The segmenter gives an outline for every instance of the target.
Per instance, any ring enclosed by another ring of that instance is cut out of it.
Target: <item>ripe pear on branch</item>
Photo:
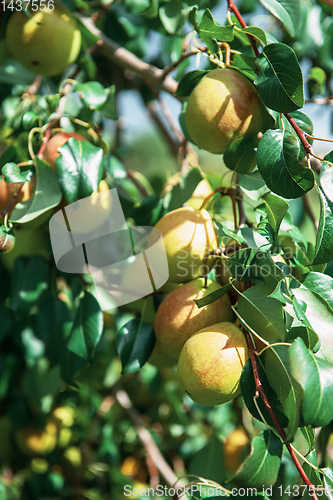
[[[183,346],[190,336],[205,327],[224,321],[232,321],[233,317],[229,296],[226,294],[216,301],[201,308],[198,307],[194,301],[203,297],[222,287],[214,281],[208,280],[207,288],[204,288],[204,278],[199,278],[185,284],[169,293],[161,303],[157,311],[155,319],[154,328],[156,337],[162,348],[167,354],[177,359]]]
[[[228,322],[222,322],[203,329],[191,336],[183,346],[178,362],[178,373],[179,379],[189,397],[198,404],[212,406],[225,403],[235,398],[240,392],[240,379],[242,371],[248,357],[248,349],[244,334],[235,324]]]
[[[63,72],[67,66],[76,60],[81,48],[81,33],[78,28],[76,20],[68,10],[64,6],[57,2],[48,2],[48,6],[43,9],[39,8],[34,12],[16,11],[11,17],[6,28],[6,32],[5,45],[9,53],[27,69],[35,73],[47,76],[52,76]]]
[[[187,130],[193,142],[200,148],[215,154],[224,154],[233,141],[245,136],[258,133],[262,123],[262,105],[255,88],[251,82],[238,71],[226,68],[217,68],[206,74],[193,89],[188,100],[185,117]]]
[[[172,211],[163,216],[157,223],[155,227],[161,231],[166,249],[169,269],[169,281],[176,283],[183,283],[194,279],[207,273],[213,264],[213,259],[208,259],[204,266],[204,259],[207,253],[213,248],[217,248],[217,238],[211,217],[207,211],[203,209],[201,210],[190,207],[183,207]]]

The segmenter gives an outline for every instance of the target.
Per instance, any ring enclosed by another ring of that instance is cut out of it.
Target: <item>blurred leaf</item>
[[[315,439],[316,441],[315,433],[314,429],[308,426],[307,427],[303,427],[300,429],[303,435],[308,443],[309,447],[309,451],[313,451],[315,448]]]
[[[144,11],[140,13],[143,16],[149,18],[153,18],[157,17],[158,13],[159,4],[159,0],[151,0],[150,3],[149,7]]]
[[[115,84],[108,88],[110,89],[105,89],[105,92],[107,92],[107,99],[102,106],[101,106],[97,108],[100,113],[106,118],[113,120],[118,120],[119,118],[116,109],[116,89]]]
[[[271,12],[275,17],[279,19],[286,29],[291,37],[295,37],[298,32],[299,25],[300,21],[300,0],[259,0],[265,8]]]
[[[265,45],[267,44],[267,40],[266,35],[263,29],[260,28],[255,26],[248,26],[246,27],[241,29],[242,33],[248,34],[250,35],[261,42]]]
[[[185,13],[182,8],[182,4],[180,0],[169,0],[160,7],[159,12],[159,16],[162,23],[165,29],[168,33],[173,34],[177,32],[183,25],[185,21]]]
[[[243,192],[253,200],[258,200],[266,193],[270,191],[266,184],[259,171],[257,169],[255,172],[247,174],[243,174],[240,179],[240,186]]]
[[[86,141],[78,141],[74,138],[70,138],[65,145],[59,148],[61,156],[56,159],[56,168],[58,181],[62,191],[68,203],[72,203],[77,200],[91,195],[97,189],[102,178],[103,170],[103,150]]]
[[[80,95],[82,100],[86,106],[92,109],[99,108],[105,104],[108,98],[108,94],[106,90],[100,82],[92,81],[85,83],[76,83],[73,89],[74,92],[78,92]]]
[[[155,337],[153,327],[147,323],[138,319],[134,319],[122,326],[117,337],[117,350],[121,360],[122,366],[122,374],[136,372],[145,364],[153,350],[155,342]]]
[[[193,71],[187,72],[182,78],[179,83],[176,94],[176,96],[181,97],[185,97],[189,96],[192,91],[197,84],[206,73],[207,75],[208,71],[206,70],[195,70]]]
[[[164,198],[164,206],[165,210],[170,211],[174,210],[183,206],[184,203],[190,198],[198,184],[203,178],[202,174],[199,168],[195,167],[183,176],[179,178],[179,182],[173,188]]]
[[[304,106],[303,81],[302,72],[295,53],[291,47],[282,43],[268,44],[257,58],[257,70],[255,82],[258,89],[260,100],[269,108],[282,113],[289,113]]]
[[[49,264],[40,256],[38,255],[31,258],[20,258],[16,260],[11,283],[11,309],[15,312],[21,315],[28,315],[34,305],[38,305],[41,300],[48,290],[50,285]]]
[[[270,342],[279,341],[283,341],[286,333],[285,328],[282,303],[268,296],[270,293],[270,289],[262,285],[256,285],[243,292],[239,299],[237,307],[237,312],[246,323],[261,337],[265,340]]]
[[[103,330],[103,314],[97,301],[90,293],[86,292],[82,298],[74,320],[74,322],[67,346],[70,351],[82,358],[82,359],[91,363],[93,362],[93,353],[101,337]]]
[[[299,146],[298,142],[293,134],[287,131],[279,130],[267,130],[259,142],[257,156],[258,168],[268,187],[275,193],[285,198],[297,198],[303,195],[313,187],[314,183],[314,172],[301,164],[298,160],[299,150]]]
[[[215,39],[219,41],[227,42],[231,42],[234,37],[234,30],[233,26],[220,26],[215,23],[213,16],[209,9],[206,9],[198,26],[196,22],[196,27],[194,26],[198,33],[202,41],[207,45],[208,49],[211,53],[216,53],[218,48]]]
[[[61,194],[55,173],[49,165],[39,158],[35,158],[36,180],[34,196],[27,201],[18,203],[13,210],[10,216],[11,221],[23,224],[31,221],[60,203],[61,199]]]
[[[303,390],[303,395],[301,407],[302,420],[304,426],[310,425],[314,427],[320,427],[328,425],[332,421],[333,407],[333,365],[317,357],[306,347],[301,339],[296,339],[293,343],[289,350],[290,362],[290,370],[293,377],[299,383]]]
[[[213,434],[209,441],[209,443],[192,457],[189,466],[189,473],[198,476],[203,477],[207,480],[210,480],[218,482],[221,480],[224,460],[222,441],[216,436]]]
[[[261,488],[270,486],[275,483],[280,468],[282,453],[282,441],[270,430],[265,430],[261,435],[254,438],[251,444],[252,448],[249,456],[242,465],[234,477],[235,480],[240,481],[247,485],[254,487]]]

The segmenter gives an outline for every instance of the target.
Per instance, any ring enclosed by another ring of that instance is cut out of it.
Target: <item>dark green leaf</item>
[[[314,175],[313,171],[305,167],[298,161],[299,151],[299,143],[291,132],[279,130],[268,130],[263,136],[259,142],[257,154],[258,167],[260,172],[268,187],[275,193],[285,198],[297,198],[303,195],[313,187],[314,183]]]
[[[270,342],[279,341],[283,341],[286,333],[284,321],[283,310],[282,304],[274,298],[267,297],[271,293],[270,289],[262,285],[255,285],[244,292],[240,297],[238,302],[237,311],[246,324],[250,326],[261,338]]]
[[[265,32],[261,28],[254,26],[248,26],[246,27],[241,29],[241,30],[243,33],[251,35],[255,38],[261,42],[265,45],[267,44],[267,40]]]
[[[291,37],[295,37],[298,33],[298,30],[300,22],[300,0],[260,0],[263,6],[272,13],[275,17],[279,19],[286,29]]]
[[[258,142],[257,134],[253,134],[240,138],[232,142],[225,153],[223,157],[224,163],[229,169],[241,174],[247,174],[252,171],[256,164],[256,149]]]
[[[316,243],[314,259],[312,263],[313,265],[326,263],[333,260],[333,202],[328,199],[321,187],[316,186],[320,201],[320,215]]]
[[[280,43],[268,44],[257,59],[257,74],[255,83],[258,88],[259,96],[262,101],[268,108],[284,113],[289,113],[304,106],[303,82],[302,72],[295,53],[292,48],[287,45]]]
[[[155,342],[155,337],[153,327],[147,323],[138,319],[134,319],[125,324],[118,333],[117,342],[117,349],[122,365],[122,374],[128,373],[132,373],[139,370],[146,362],[153,350]]]
[[[180,178],[178,184],[165,196],[164,201],[164,208],[169,211],[182,207],[185,202],[190,198],[196,187],[203,178],[202,174],[199,168],[192,168],[189,172]]]
[[[193,299],[196,304],[198,308],[200,308],[214,302],[227,293],[228,289],[229,289],[233,286],[230,284],[228,284],[206,295],[200,299],[197,300]]]
[[[198,452],[194,454],[190,462],[189,467],[189,473],[198,476],[203,477],[208,480],[217,481],[221,480],[221,470],[223,466],[223,446],[221,440],[213,434],[208,444]]]
[[[318,358],[306,347],[301,339],[296,339],[293,343],[289,350],[291,374],[303,389],[303,396],[301,410],[304,426],[310,425],[314,427],[320,427],[328,425],[332,421],[333,407],[333,365],[322,359]]]
[[[265,204],[265,211],[267,215],[270,224],[276,234],[278,233],[281,223],[289,207],[288,203],[283,199],[271,193],[267,193],[262,196],[262,198]]]
[[[108,89],[104,89],[107,94],[107,99],[102,106],[98,107],[97,110],[105,117],[112,120],[118,120],[118,115],[116,109],[116,100],[115,102],[116,94],[116,89],[115,85],[113,85]]]
[[[177,97],[185,97],[189,96],[193,89],[205,74],[209,73],[208,72],[207,70],[195,70],[193,71],[187,72],[182,78],[179,83],[176,94]]]
[[[85,292],[78,309],[76,315],[70,336],[68,341],[67,348],[85,361],[92,363],[94,350],[100,339],[103,331],[103,314],[97,301],[94,296],[87,292]]]
[[[261,435],[254,438],[251,444],[252,444],[251,454],[249,456],[241,466],[234,479],[253,487],[261,488],[270,486],[275,483],[280,468],[282,453],[282,441],[270,430],[265,430]]]
[[[78,141],[74,138],[70,138],[65,145],[58,149],[61,155],[56,161],[57,176],[59,184],[68,203],[72,203],[77,200],[91,195],[97,189],[102,178],[103,170],[103,150],[86,141]]]

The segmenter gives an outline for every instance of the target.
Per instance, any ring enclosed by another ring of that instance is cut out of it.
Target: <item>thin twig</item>
[[[34,80],[33,82],[23,94],[22,97],[22,99],[36,95],[37,92],[41,84],[43,77],[42,75],[37,75]]]
[[[247,26],[245,22],[237,8],[234,2],[234,0],[227,0],[228,2],[228,7],[235,15],[240,24],[241,24],[242,28],[246,28]],[[247,35],[253,50],[256,56],[258,56],[259,52],[254,39],[251,35]]]
[[[145,449],[147,456],[149,455],[159,471],[169,485],[172,486],[178,482],[178,478],[163,456],[159,449],[153,440],[149,432],[141,423],[139,414],[133,405],[127,393],[118,387],[115,391],[115,396],[118,402],[127,413],[131,419],[139,437]]]

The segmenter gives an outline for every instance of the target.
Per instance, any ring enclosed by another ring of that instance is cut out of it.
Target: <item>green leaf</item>
[[[280,341],[284,340],[286,331],[285,328],[282,304],[276,299],[268,297],[271,291],[268,287],[261,285],[256,285],[246,290],[240,297],[237,306],[237,312],[241,317],[260,337],[269,342]]]
[[[290,363],[289,352],[290,346],[282,345],[274,345],[265,351],[265,361],[266,373],[268,381],[281,403],[280,409],[286,416],[289,420],[288,422],[287,433],[288,440],[292,440],[299,425],[300,413],[300,404],[302,392],[301,388],[297,382],[292,377],[290,373]]]
[[[139,370],[146,362],[153,350],[155,342],[155,337],[153,327],[147,323],[138,319],[133,319],[120,328],[117,338],[117,349],[122,365],[122,374],[128,373],[132,373]]]
[[[263,486],[268,487],[275,483],[280,467],[283,447],[280,439],[270,430],[265,430],[260,436],[256,436],[251,443],[252,447],[250,455],[241,466],[234,478],[235,480],[250,486],[262,489]]]
[[[243,174],[240,179],[240,186],[243,192],[253,200],[258,200],[266,193],[270,191],[266,184],[259,171],[257,169],[255,172],[248,174]]]
[[[293,343],[289,350],[291,374],[303,389],[303,395],[301,408],[301,412],[303,419],[303,425],[310,425],[314,427],[320,427],[328,425],[332,421],[333,407],[333,365],[322,359],[318,358],[306,347],[301,339],[296,339]]]
[[[86,141],[78,141],[71,137],[59,150],[61,156],[56,159],[56,168],[58,181],[64,195],[68,203],[72,203],[77,200],[91,195],[97,189],[102,178],[103,170],[103,150]]]
[[[76,83],[72,91],[78,92],[82,100],[87,107],[91,109],[95,109],[100,107],[104,105],[108,98],[108,93],[101,83],[95,81],[84,83]]]
[[[140,13],[143,16],[147,18],[153,18],[157,17],[158,13],[159,5],[159,0],[151,0],[148,9]]]
[[[34,305],[38,305],[50,287],[50,282],[49,265],[42,257],[37,255],[31,258],[20,258],[16,260],[12,277],[10,298],[11,302],[11,309],[15,312],[21,315],[28,315]]]
[[[320,205],[320,215],[316,243],[314,259],[312,263],[313,265],[326,263],[333,260],[333,201],[330,200],[321,186],[315,186],[319,195]],[[323,164],[323,168],[325,172],[325,165]]]
[[[275,17],[279,19],[286,29],[291,37],[295,37],[298,33],[298,29],[299,27],[301,14],[300,9],[300,0],[259,0],[265,8],[271,12]]]
[[[69,337],[67,346],[68,350],[72,352],[84,360],[84,361],[92,363],[94,351],[101,337],[103,330],[103,315],[97,300],[89,292],[85,292],[82,298],[74,320],[74,323]]]
[[[28,222],[36,218],[59,204],[61,200],[61,192],[57,180],[56,174],[50,166],[42,160],[38,158],[35,159],[36,176],[35,193],[28,201],[18,203],[12,212],[10,218],[11,221],[23,224]]]
[[[223,465],[223,444],[221,440],[213,434],[207,445],[195,454],[192,458],[189,465],[189,473],[197,476],[204,477],[206,480],[219,481],[221,477],[221,469]]]
[[[107,94],[107,99],[102,106],[98,107],[97,110],[106,118],[113,120],[118,120],[119,118],[116,109],[116,104],[115,100],[116,94],[116,89],[115,85],[113,85],[108,88],[110,89],[104,89]]]
[[[234,37],[234,29],[233,25],[229,26],[220,26],[215,23],[213,16],[209,9],[206,9],[202,17],[201,21],[199,25],[198,33],[203,42],[207,45],[208,49],[211,53],[216,53],[218,48],[214,39],[224,42],[231,42]]]
[[[232,142],[225,153],[223,157],[224,163],[229,169],[241,174],[247,174],[252,171],[256,164],[256,156],[257,158],[256,150],[258,142],[257,134],[253,134],[240,138]]]
[[[196,304],[198,308],[204,307],[205,306],[216,301],[217,300],[227,293],[228,289],[232,288],[232,284],[228,284],[206,295],[200,299],[197,300],[193,299]]]
[[[255,38],[261,42],[265,45],[267,44],[267,40],[265,32],[261,28],[254,26],[248,26],[246,27],[241,29],[240,31],[243,33],[248,34]]]
[[[182,78],[179,83],[176,94],[177,97],[188,97],[194,88],[204,75],[208,73],[208,71],[206,70],[196,70],[188,72],[182,77]]]
[[[301,427],[300,429],[303,435],[308,443],[309,447],[309,452],[313,451],[315,448],[316,442],[316,438],[314,429],[309,426],[305,427]]]
[[[243,74],[253,82],[255,78],[255,57],[244,54],[231,54],[231,62],[229,68],[237,70]]]
[[[325,274],[317,272],[311,272],[306,275],[301,284],[313,292],[317,296],[323,299],[324,303],[329,307],[332,314],[333,314],[333,278]]]
[[[5,182],[10,183],[25,183],[29,181],[30,181],[33,176],[32,172],[31,171],[23,172],[21,170],[16,163],[12,162],[8,163],[6,163],[2,168],[2,173],[4,177]]]
[[[262,196],[262,198],[265,204],[265,211],[267,215],[270,224],[276,234],[278,233],[281,223],[290,205],[283,199],[271,193],[267,193]]]
[[[203,178],[202,174],[199,168],[192,168],[189,172],[180,178],[178,183],[164,198],[164,206],[165,210],[170,211],[174,210],[183,206],[184,203],[190,198],[198,184]]]
[[[242,395],[245,403],[251,414],[257,419],[262,421],[262,416],[268,425],[275,427],[275,425],[270,415],[264,402],[261,397],[256,397],[256,386],[252,366],[250,358],[243,369],[240,382]],[[257,364],[260,380],[268,400],[273,411],[280,424],[284,429],[288,424],[288,418],[279,410],[280,403],[275,393],[268,383],[264,361],[264,353],[257,357]],[[258,411],[257,407],[259,407],[260,413]]]
[[[170,0],[159,7],[159,16],[162,24],[166,31],[170,34],[175,34],[183,25],[185,21],[185,12],[182,8],[182,3],[178,0]]]
[[[269,108],[282,113],[289,113],[304,106],[303,81],[302,72],[295,53],[292,48],[285,44],[281,43],[275,43],[267,45],[257,59],[257,74],[255,83],[258,88],[259,96],[263,103]]]
[[[299,153],[299,143],[292,133],[278,129],[279,130],[267,130],[259,142],[257,154],[257,161],[259,170],[268,187],[275,193],[285,198],[296,198],[300,197],[310,190],[314,185],[314,172],[301,164],[298,159]]]
[[[302,286],[298,288],[292,288],[292,292],[295,296],[299,304],[300,303],[305,303],[306,305],[305,315],[309,323],[311,328],[319,337],[321,345],[320,349],[315,355],[322,358],[333,364],[333,346],[331,333],[333,328],[333,316],[330,309],[323,301],[323,300],[310,290]],[[288,313],[291,307],[287,306]]]

